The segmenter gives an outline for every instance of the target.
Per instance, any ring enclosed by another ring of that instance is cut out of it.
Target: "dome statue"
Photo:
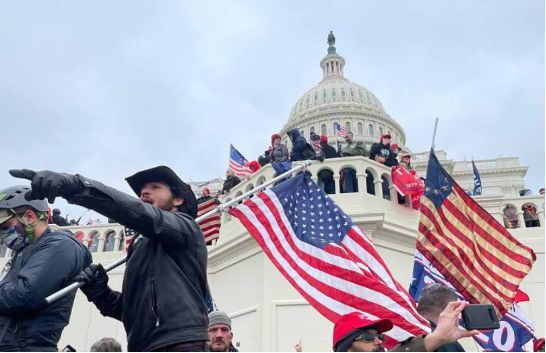
[[[287,131],[297,127],[308,140],[311,132],[328,136],[329,143],[335,146],[335,140],[343,140],[335,134],[334,125],[337,123],[353,133],[356,140],[361,140],[365,142],[368,150],[372,143],[379,141],[381,134],[388,133],[392,136],[392,142],[399,144],[403,151],[410,152],[405,146],[406,137],[402,127],[390,117],[377,97],[370,91],[364,87],[350,81],[344,76],[345,59],[334,50],[335,38],[332,31],[328,36],[328,54],[319,62],[324,77],[316,86],[305,92],[292,108],[287,122],[280,132],[284,142],[288,143]]]

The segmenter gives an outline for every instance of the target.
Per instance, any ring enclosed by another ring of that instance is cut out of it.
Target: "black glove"
[[[84,294],[85,294],[89,301],[93,301],[95,299],[99,297],[103,294],[108,291],[108,282],[109,278],[105,270],[101,264],[91,264],[78,275],[74,278],[74,282],[86,282],[87,284],[80,288]]]
[[[37,172],[26,169],[13,169],[8,171],[13,177],[31,180],[31,186],[32,190],[26,193],[25,197],[28,201],[47,198],[49,203],[54,203],[56,197],[59,196],[65,198],[81,193],[85,188],[77,176],[74,175],[49,171],[41,171]]]

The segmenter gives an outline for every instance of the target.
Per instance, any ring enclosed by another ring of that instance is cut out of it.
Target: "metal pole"
[[[285,178],[289,175],[305,169],[314,162],[310,160],[306,160],[294,168],[245,193],[230,201],[219,205],[214,209],[195,219],[196,222],[200,222],[218,213],[222,213],[228,208],[245,198],[253,195],[261,191],[270,185]],[[75,282],[68,286],[45,298],[45,301],[47,305],[51,304],[63,297],[75,291],[85,285],[85,282]],[[126,262],[127,258],[128,257],[124,256],[104,267],[105,271],[108,272],[118,267]]]
[[[438,121],[438,117],[436,117],[435,125],[434,127],[433,136],[432,140],[431,149],[435,149],[435,138],[437,129]]]

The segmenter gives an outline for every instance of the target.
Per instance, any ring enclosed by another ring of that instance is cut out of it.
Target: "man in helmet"
[[[126,330],[129,351],[202,351],[208,349],[208,313],[205,301],[207,285],[206,273],[207,253],[203,235],[194,218],[197,212],[197,203],[191,188],[166,166],[160,166],[139,172],[125,179],[140,199],[135,198],[98,182],[79,175],[63,174],[49,171],[35,172],[27,170],[11,170],[11,175],[32,180],[32,191],[25,196],[30,199],[37,199],[62,197],[73,203],[93,210],[139,233],[128,249],[128,259],[121,293],[110,289],[108,285],[108,276],[101,265],[92,265],[75,278],[89,283],[81,288],[88,300],[93,302],[103,315],[122,321]]]
[[[0,274],[0,351],[57,351],[57,345],[64,327],[68,325],[75,297],[73,293],[46,307],[44,299],[48,296],[72,283],[72,279],[90,264],[92,260],[90,252],[68,231],[52,231],[48,226],[47,218],[48,204],[45,200],[35,200],[27,201],[24,196],[31,188],[27,186],[13,186],[0,191],[0,241],[13,251],[13,256]]]
[[[59,226],[68,226],[69,224],[66,220],[66,219],[61,216],[61,212],[60,209],[56,208],[51,212],[53,213],[52,220],[53,218],[53,223]]]

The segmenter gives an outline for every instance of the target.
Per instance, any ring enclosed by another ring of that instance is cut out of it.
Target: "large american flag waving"
[[[394,328],[386,334],[388,340],[385,345],[392,347],[399,341],[431,331],[428,322],[417,313],[413,300],[406,290],[395,280],[381,257],[370,240],[339,207],[329,196],[325,194],[309,176],[302,173],[258,194],[229,212],[239,219],[277,268],[311,305],[333,323],[342,315],[356,311],[363,312],[373,319],[378,318],[389,318],[394,322]]]
[[[245,178],[252,174],[252,170],[250,169],[248,160],[232,145],[230,145],[230,153],[229,168],[232,169],[235,175],[241,178]]]

